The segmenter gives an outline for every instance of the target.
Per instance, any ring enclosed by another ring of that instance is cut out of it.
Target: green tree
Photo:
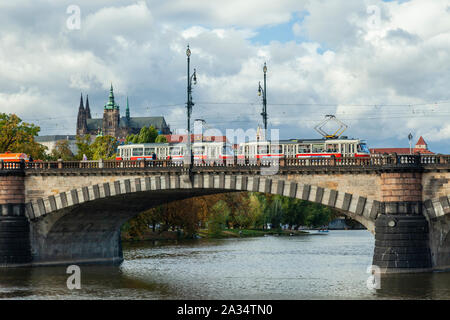
[[[115,137],[109,136],[98,136],[95,140],[90,146],[91,151],[93,160],[98,160],[102,159],[107,160],[115,159],[116,154],[115,153],[118,145],[118,141]]]
[[[296,230],[297,230],[300,225],[306,225],[307,210],[308,202],[297,199],[287,197],[283,197],[282,202],[283,214],[282,219],[282,223],[288,225],[290,230],[294,225]]]
[[[78,150],[77,155],[74,157],[78,160],[82,160],[83,159],[83,155],[86,155],[87,159],[92,159],[93,157],[93,153],[91,147],[91,136],[87,134],[83,136],[76,136],[76,143]]]
[[[309,203],[307,210],[306,225],[307,225],[311,227],[319,227],[325,225],[326,225],[332,220],[334,215],[331,209],[315,203]]]
[[[225,229],[226,225],[227,218],[230,212],[230,210],[226,202],[220,199],[211,209],[209,218],[208,223],[208,228],[210,235],[215,236],[220,236],[221,232]]]
[[[131,134],[127,136],[126,141],[127,144],[132,143],[154,143],[156,138],[157,138],[158,134],[157,130],[152,126],[148,126],[150,127],[142,127],[139,133],[140,134]]]
[[[10,114],[0,113],[0,152],[2,153],[7,151],[21,153],[25,153],[32,156],[35,159],[46,159],[45,152],[47,148],[40,144],[34,141],[34,137],[38,135],[40,127],[24,122],[15,114]]]
[[[167,141],[167,140],[166,136],[162,135],[158,135],[155,140],[155,143],[166,143]]]
[[[282,221],[283,212],[282,203],[282,196],[276,195],[273,200],[270,206],[269,221],[273,229],[280,229],[280,225]]]

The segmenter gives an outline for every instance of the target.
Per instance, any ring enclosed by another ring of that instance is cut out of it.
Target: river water
[[[450,299],[450,273],[399,274],[381,277],[381,289],[369,289],[366,284],[369,275],[366,271],[371,262],[374,243],[374,237],[366,230],[342,231],[333,231],[327,234],[286,237],[271,236],[267,237],[209,240],[195,240],[179,242],[147,242],[124,244],[124,263],[119,266],[81,266],[81,290],[68,290],[66,283],[68,276],[65,267],[49,267],[6,269],[0,269],[0,298],[5,299],[411,299]]]

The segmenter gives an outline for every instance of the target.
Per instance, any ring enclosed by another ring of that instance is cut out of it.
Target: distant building
[[[429,150],[428,151],[428,146],[422,136],[421,136],[413,148],[374,148],[370,149],[370,153],[373,154],[388,154],[395,153],[400,155],[415,154],[419,153],[420,154],[427,154],[431,155],[436,153]]]
[[[124,117],[120,117],[120,107],[115,102],[112,84],[111,86],[108,103],[104,105],[103,114],[103,118],[97,119],[92,119],[90,109],[88,96],[86,96],[86,108],[83,103],[83,97],[81,94],[77,120],[76,135],[84,135],[88,134],[93,135],[109,135],[117,138],[122,139],[131,134],[136,134],[140,132],[141,128],[152,126],[157,130],[159,134],[171,134],[170,128],[166,123],[164,117],[131,117],[129,104],[127,96],[127,102],[126,113]]]
[[[48,135],[44,136],[39,136],[35,137],[35,141],[40,144],[45,146],[48,148],[46,152],[48,154],[50,154],[55,147],[57,142],[59,141],[63,141],[67,140],[68,142],[68,146],[71,151],[74,155],[77,154],[78,150],[76,143],[76,136],[74,135]]]

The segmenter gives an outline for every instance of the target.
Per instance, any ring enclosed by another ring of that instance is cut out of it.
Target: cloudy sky
[[[415,141],[422,134],[432,151],[450,154],[450,0],[421,0],[399,1],[361,0],[324,1],[316,0],[189,0],[149,0],[145,1],[77,0],[66,1],[56,0],[0,0],[0,112],[16,113],[23,119],[41,126],[41,134],[74,134],[80,93],[88,94],[93,117],[101,117],[111,82],[124,116],[127,95],[130,102],[132,116],[164,116],[173,130],[185,128],[186,74],[186,44],[192,48],[191,65],[197,69],[198,82],[193,91],[194,106],[193,117],[205,119],[209,127],[224,130],[228,128],[254,128],[261,123],[261,99],[257,95],[258,82],[263,80],[262,64],[267,63],[267,89],[269,128],[279,128],[281,138],[319,138],[313,128],[328,114],[334,114],[350,126],[345,135],[366,139],[370,147],[408,147],[408,133],[413,133]]]

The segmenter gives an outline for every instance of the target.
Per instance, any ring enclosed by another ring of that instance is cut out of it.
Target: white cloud
[[[88,93],[94,114],[100,115],[112,81],[119,104],[124,105],[126,96],[130,96],[132,115],[164,115],[173,128],[185,128],[186,72],[186,43],[190,44],[192,52],[191,63],[198,73],[198,85],[194,87],[194,118],[202,118],[220,128],[256,125],[261,122],[261,106],[257,91],[258,82],[263,80],[262,66],[266,61],[268,68],[267,79],[269,124],[282,124],[281,137],[313,137],[317,135],[312,129],[325,114],[335,113],[349,124],[348,135],[367,138],[373,146],[394,146],[407,143],[405,136],[410,132],[423,135],[434,149],[450,152],[450,129],[445,120],[450,113],[450,103],[433,108],[429,106],[403,107],[371,107],[366,104],[411,104],[447,100],[450,80],[450,16],[448,0],[414,0],[402,3],[370,0],[314,1],[203,1],[117,1],[113,3],[104,0],[99,2],[79,1],[82,15],[81,30],[71,31],[65,27],[66,5],[55,2],[19,2],[13,6],[3,4],[0,13],[0,103],[2,112],[15,112],[27,119],[49,119],[61,114],[65,117],[55,122],[48,120],[38,122],[47,134],[74,132],[80,91]],[[303,10],[308,10],[303,21],[294,21],[290,30],[295,36],[292,41],[280,42],[276,34],[263,45],[252,42],[254,35],[265,36],[264,31],[274,25],[289,22]],[[374,17],[368,6],[379,7],[379,18],[376,25],[370,23]],[[206,102],[249,102],[242,104],[207,104]],[[309,42],[298,42],[306,38]]]

